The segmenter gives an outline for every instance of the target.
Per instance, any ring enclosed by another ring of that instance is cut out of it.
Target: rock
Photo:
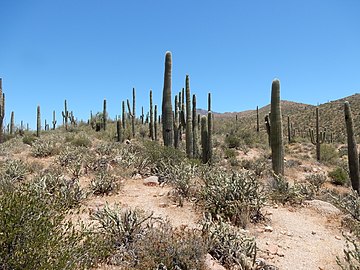
[[[284,252],[280,251],[278,251],[277,254],[279,257],[284,257],[285,256]]]
[[[265,226],[264,230],[266,231],[264,232],[272,232],[273,230],[274,229],[270,226]]]
[[[341,237],[340,237],[336,235],[335,238],[335,239],[340,240],[341,240]]]
[[[125,144],[131,144],[131,141],[127,139],[126,141],[125,139]]]
[[[161,208],[165,208],[169,206],[167,203],[160,203],[159,206]]]
[[[271,244],[267,247],[267,251],[271,254],[275,254],[274,255],[278,253],[278,246]]]
[[[225,268],[221,265],[209,254],[207,254],[205,258],[205,266],[207,270],[226,270],[226,268]]]
[[[306,204],[313,208],[314,208],[322,213],[333,215],[341,214],[341,211],[333,205],[330,203],[324,201],[318,200],[314,199],[316,200],[311,200],[305,201]]]
[[[151,186],[155,186],[159,185],[158,177],[156,176],[152,176],[145,178],[143,181],[144,185]]]
[[[311,232],[313,236],[314,235],[317,233],[314,231]]]
[[[136,180],[141,179],[142,178],[140,174],[138,173],[136,174],[135,174],[132,178]]]

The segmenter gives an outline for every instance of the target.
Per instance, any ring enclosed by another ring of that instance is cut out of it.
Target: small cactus
[[[162,108],[162,117],[163,133],[163,137],[164,145],[169,147],[173,146],[174,137],[173,128],[173,114],[172,110],[171,87],[171,83],[172,63],[172,59],[171,52],[166,52],[165,62],[164,81],[163,93]]]
[[[260,130],[259,123],[259,110],[257,105],[256,110],[257,121],[257,125],[256,130],[258,134]],[[236,116],[236,121],[237,119],[237,114]]]
[[[11,112],[10,123],[10,135],[13,135],[15,131],[14,116],[14,111]]]
[[[107,112],[106,99],[104,99],[103,104],[103,116],[102,114],[103,118],[103,130],[106,130],[107,124]]]
[[[56,118],[56,114],[54,109],[53,114],[53,118],[52,122],[53,126],[53,130],[57,129],[56,128],[56,122],[57,124]]]
[[[67,109],[67,100],[65,100],[64,103],[64,111],[62,111],[63,123],[65,126],[66,131],[68,129],[68,125],[69,113]]]
[[[355,191],[360,192],[360,173],[359,158],[356,141],[355,139],[352,115],[350,106],[349,102],[345,102],[344,107],[345,119],[347,135],[348,153],[348,162],[349,166],[350,176],[352,187]]]

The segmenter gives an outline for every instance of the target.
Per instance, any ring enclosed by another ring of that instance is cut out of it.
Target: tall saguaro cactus
[[[213,121],[211,109],[211,93],[208,93],[208,129],[207,135],[208,143],[207,141],[208,153],[208,161],[212,161],[212,141],[212,137]]]
[[[126,128],[126,116],[125,105],[125,101],[122,101],[122,125],[124,132]]]
[[[40,109],[40,105],[38,105],[37,108],[37,131],[36,136],[39,137],[40,137],[41,125],[41,120]]]
[[[57,129],[56,128],[56,122],[57,124],[56,118],[56,114],[54,109],[53,114],[53,118],[52,122],[53,126],[53,130]]]
[[[104,99],[103,104],[103,116],[102,114],[103,118],[103,130],[106,130],[107,120],[107,112],[106,103],[106,99]]]
[[[284,159],[283,136],[283,131],[281,110],[280,91],[280,80],[276,79],[272,81],[271,104],[271,113],[270,118],[271,126],[270,126],[272,158],[272,169],[276,175],[284,175]]]
[[[193,157],[193,139],[192,116],[191,105],[190,90],[189,75],[186,75],[186,83],[185,81],[186,87],[186,152],[188,157],[191,158]]]
[[[205,165],[209,160],[208,153],[209,153],[208,148],[208,135],[207,120],[206,116],[202,116],[201,119],[201,136],[202,154],[202,161]]]
[[[1,144],[4,140],[3,127],[3,122],[5,114],[5,94],[3,93],[2,86],[2,78],[0,78],[0,142]]]
[[[350,176],[352,187],[355,190],[359,193],[360,191],[360,173],[359,158],[356,141],[355,139],[353,123],[352,115],[349,102],[346,101],[344,105],[345,120],[346,126],[347,135],[348,151],[348,162],[349,166]]]
[[[157,141],[158,139],[158,130],[157,115],[157,105],[155,105],[154,108],[154,122],[153,120],[154,124],[154,140]]]
[[[130,118],[131,118],[132,130],[132,136],[134,139],[135,135],[135,121],[136,117],[135,106],[135,88],[133,88],[133,95],[132,93],[133,97],[132,104],[132,109],[131,109],[129,100],[127,100],[127,104]]]
[[[150,105],[149,103],[150,109],[149,107],[150,112],[149,127],[149,133],[151,140],[154,140],[155,139],[154,132],[154,121],[156,122],[156,117],[155,120],[154,120],[153,109],[153,105],[152,90],[150,90]]]
[[[193,157],[198,157],[199,153],[198,146],[198,125],[201,124],[197,122],[198,117],[197,119],[196,102],[196,96],[197,95],[193,94],[192,105],[193,105],[192,110],[192,117],[193,125],[192,123],[193,139]]]
[[[173,140],[174,136],[173,129],[173,114],[172,109],[171,88],[171,84],[172,62],[172,56],[170,51],[166,52],[165,60],[164,83],[163,91],[162,108],[162,117],[163,133],[163,137],[164,145],[169,147],[173,147]]]
[[[174,148],[177,149],[179,145],[179,130],[180,126],[179,117],[179,110],[178,95],[176,95],[175,98],[175,102],[174,123]],[[181,91],[179,94],[179,98],[181,95]]]
[[[259,110],[257,105],[256,110],[257,122],[257,126],[256,130],[259,134],[260,129],[259,124]]]

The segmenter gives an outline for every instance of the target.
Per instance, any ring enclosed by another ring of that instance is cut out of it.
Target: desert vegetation
[[[341,269],[360,269],[359,238],[360,233],[359,160],[356,141],[359,137],[360,95],[315,106],[280,100],[280,80],[272,81],[270,105],[247,112],[219,114],[213,113],[211,96],[197,97],[190,91],[190,76],[185,75],[185,87],[174,96],[171,85],[172,54],[167,52],[165,58],[163,97],[161,111],[153,103],[151,89],[149,93],[150,112],[137,115],[136,88],[132,89],[132,100],[123,100],[121,118],[110,119],[104,99],[102,112],[92,113],[87,121],[78,121],[65,100],[61,126],[53,112],[51,124],[42,125],[41,106],[37,107],[37,129],[32,130],[12,122],[4,128],[5,98],[0,82],[0,269],[178,269],[214,269],[214,264],[230,269],[282,269],[283,265],[277,265],[276,256],[285,257],[279,252],[274,253],[259,246],[256,231],[272,232],[270,209],[289,208],[296,212],[315,201],[327,202],[342,212],[336,217],[341,224],[339,230],[347,246],[331,258],[331,263]],[[209,103],[205,114],[196,107],[196,98],[206,98]],[[182,219],[180,212],[193,212],[193,220]],[[130,185],[137,193],[132,197],[126,197]],[[162,193],[146,197],[146,192],[157,189]],[[163,201],[154,205],[151,201],[155,196]],[[132,203],[138,197],[141,204]]]

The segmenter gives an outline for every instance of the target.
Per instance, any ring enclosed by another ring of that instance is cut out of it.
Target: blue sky
[[[68,100],[69,109],[80,119],[87,119],[91,110],[95,112],[102,110],[103,99],[106,98],[110,118],[121,113],[121,101],[131,97],[133,86],[137,92],[137,113],[144,106],[147,112],[149,90],[153,89],[154,101],[161,109],[165,51],[171,51],[173,60],[173,94],[178,92],[185,84],[185,75],[189,73],[191,91],[197,94],[198,107],[206,108],[206,98],[209,91],[213,94],[213,110],[218,112],[246,110],[269,104],[271,83],[274,77],[280,78],[282,99],[312,104],[322,103],[360,92],[360,0],[250,0],[246,1],[234,0],[196,0],[171,1],[159,0],[113,0],[0,0],[0,75],[3,79],[3,89],[6,95],[6,122],[10,121],[10,111],[15,111],[16,122],[24,121],[34,128],[36,120],[36,105],[41,104],[42,118],[51,121],[52,111],[56,110],[59,124],[64,99]]]

